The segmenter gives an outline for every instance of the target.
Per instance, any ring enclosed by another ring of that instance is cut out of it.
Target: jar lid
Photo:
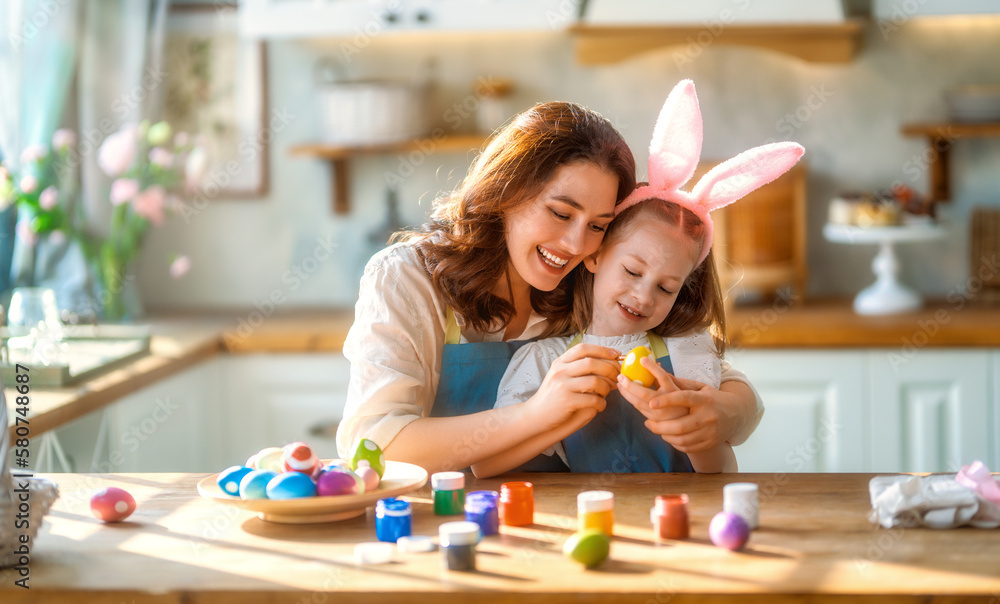
[[[415,536],[400,536],[396,542],[398,550],[405,553],[419,553],[432,551],[436,548],[430,536],[417,535]]]
[[[454,545],[475,545],[480,539],[480,527],[477,523],[469,521],[455,521],[443,523],[439,527],[439,539],[441,547],[448,547]]]
[[[412,514],[410,502],[394,498],[385,498],[376,501],[376,514],[380,514],[388,516],[405,516]]]
[[[432,488],[435,490],[443,491],[464,489],[465,475],[461,472],[451,471],[453,472],[441,472],[432,474],[431,479]]]
[[[663,494],[656,496],[653,509],[660,513],[667,513],[676,510],[686,508],[689,501],[688,495],[684,494]]]
[[[608,511],[614,509],[614,494],[609,491],[598,491],[587,491],[579,493],[577,497],[578,507],[578,511],[583,513],[592,512]]]
[[[726,484],[723,489],[724,496],[737,497],[739,498],[756,497],[758,493],[758,487],[757,483],[741,482],[732,483]]]
[[[533,486],[531,482],[508,482],[501,485],[501,494],[508,493],[516,493],[520,494],[531,495],[533,491]]]
[[[498,507],[498,493],[487,491],[476,491],[466,494],[465,501],[465,510],[472,512],[480,512]]]
[[[383,564],[391,561],[393,553],[393,544],[385,542],[362,542],[354,546],[354,558],[356,563],[361,564]]]
[[[496,504],[499,500],[499,494],[497,491],[489,490],[477,490],[473,491],[469,491],[466,495],[466,499],[472,498],[485,497],[490,499]]]

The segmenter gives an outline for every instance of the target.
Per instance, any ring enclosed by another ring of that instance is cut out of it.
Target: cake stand
[[[861,227],[832,224],[827,223],[824,228],[824,237],[831,242],[846,244],[878,244],[880,248],[872,263],[872,269],[876,276],[875,283],[867,287],[856,295],[853,305],[856,313],[866,315],[881,315],[898,313],[921,308],[922,298],[915,290],[901,283],[898,278],[899,264],[894,248],[895,244],[931,240],[943,237],[947,232],[945,228],[937,224],[927,224],[875,227]]]

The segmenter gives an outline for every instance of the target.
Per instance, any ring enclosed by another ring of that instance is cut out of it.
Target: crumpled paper
[[[993,495],[1000,496],[1000,486],[980,461],[965,467],[956,475],[942,475],[920,476],[911,475],[877,476],[870,481],[869,487],[872,506],[871,521],[886,528],[902,527],[907,528],[920,526],[941,529],[953,528],[967,525],[979,528],[991,529],[1000,526],[1000,501],[992,500]]]

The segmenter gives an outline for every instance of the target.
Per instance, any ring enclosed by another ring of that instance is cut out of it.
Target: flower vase
[[[141,304],[136,287],[133,262],[129,259],[123,258],[106,247],[102,252],[98,270],[99,283],[98,302],[98,308],[101,319],[105,322],[114,323],[129,323],[141,315]]]

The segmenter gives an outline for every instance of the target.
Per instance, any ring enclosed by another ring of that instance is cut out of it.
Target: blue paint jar
[[[411,535],[411,520],[412,512],[411,505],[405,501],[393,498],[387,498],[376,501],[376,536],[379,541],[395,543],[401,537]]]
[[[482,536],[499,534],[499,515],[498,511],[499,499],[499,493],[495,491],[473,491],[466,494],[464,508],[466,520],[478,523]]]

